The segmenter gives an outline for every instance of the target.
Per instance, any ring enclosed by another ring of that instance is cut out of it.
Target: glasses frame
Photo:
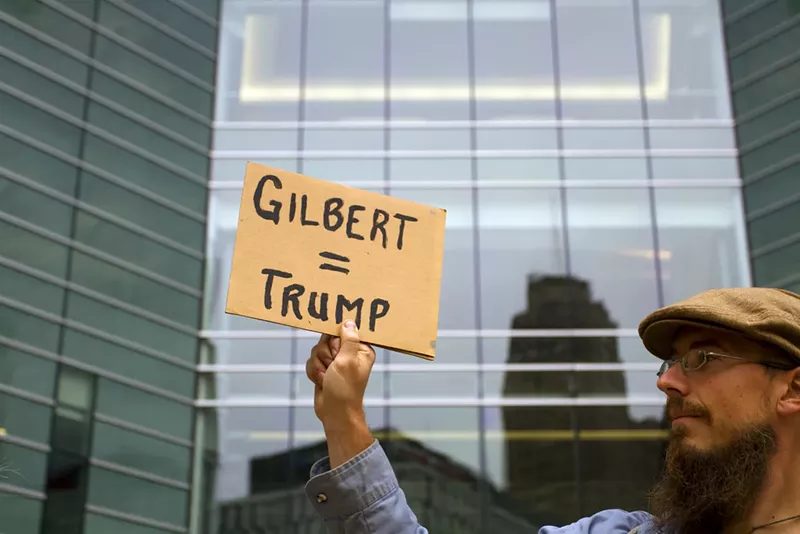
[[[716,359],[729,359],[741,361],[787,371],[797,367],[790,364],[782,364],[775,362],[759,361],[737,356],[730,355],[699,349],[698,351],[701,356],[701,361],[696,367],[690,368],[688,365],[688,359],[689,353],[684,354],[682,358],[678,359],[670,359],[664,360],[657,374],[659,378],[664,374],[675,364],[680,362],[683,371],[687,373],[696,371],[704,367],[707,363]]]

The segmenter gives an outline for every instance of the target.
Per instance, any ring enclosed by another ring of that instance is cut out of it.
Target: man
[[[663,361],[656,385],[666,394],[671,430],[664,475],[651,492],[651,511],[604,510],[564,527],[542,527],[539,534],[613,534],[664,532],[674,534],[768,534],[800,533],[800,295],[777,289],[739,288],[708,291],[654,312],[642,321],[638,330],[646,349]],[[354,323],[345,322],[338,337],[322,336],[307,362],[307,374],[315,384],[315,410],[325,430],[330,455],[314,465],[305,491],[331,532],[351,534],[426,534],[407,502],[381,446],[372,437],[364,417],[363,396],[375,357],[372,347],[360,342]]]

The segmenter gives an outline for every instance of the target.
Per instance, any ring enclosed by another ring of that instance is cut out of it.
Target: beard
[[[777,440],[774,429],[765,423],[748,426],[735,433],[729,442],[706,451],[685,444],[685,429],[680,427],[673,430],[667,452],[665,470],[663,476],[650,493],[651,509],[655,525],[660,531],[681,534],[704,534],[719,532],[746,519],[751,511],[768,475],[769,463],[777,448]],[[702,409],[698,409],[697,414],[702,415]]]

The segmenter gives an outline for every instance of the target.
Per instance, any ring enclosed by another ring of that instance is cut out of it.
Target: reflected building
[[[527,410],[509,406],[502,409],[506,435],[508,494],[522,505],[521,509],[528,517],[545,524],[563,525],[605,508],[646,509],[646,494],[659,472],[663,455],[663,439],[637,441],[640,430],[658,430],[657,421],[640,423],[631,420],[626,405],[593,407],[591,413],[566,403],[562,406],[540,409],[534,421]],[[519,330],[598,329],[618,329],[603,303],[593,300],[589,282],[570,276],[530,277],[527,290],[528,309],[513,318],[512,329]],[[584,372],[560,370],[549,372],[510,372],[505,375],[504,391],[505,397],[626,397],[625,374],[620,370]],[[555,335],[546,338],[517,336],[510,341],[509,364],[551,363],[560,364],[587,363],[620,364],[616,337],[560,337]]]
[[[421,523],[432,532],[439,534],[476,534],[482,532],[502,532],[508,534],[528,534],[537,530],[536,526],[504,505],[504,496],[468,467],[391,428],[374,430],[374,434],[386,452],[409,504]],[[325,534],[327,530],[304,493],[304,486],[313,463],[327,454],[327,444],[321,442],[280,454],[253,458],[250,463],[250,492],[246,497],[221,503],[219,523],[215,534],[266,534],[290,532],[301,534]],[[485,508],[484,529],[480,512],[485,497],[494,504]]]

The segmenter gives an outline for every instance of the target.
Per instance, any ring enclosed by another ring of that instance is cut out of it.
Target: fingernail
[[[354,321],[350,320],[349,320],[345,322],[345,329],[350,330],[355,330],[355,328],[356,326]]]

